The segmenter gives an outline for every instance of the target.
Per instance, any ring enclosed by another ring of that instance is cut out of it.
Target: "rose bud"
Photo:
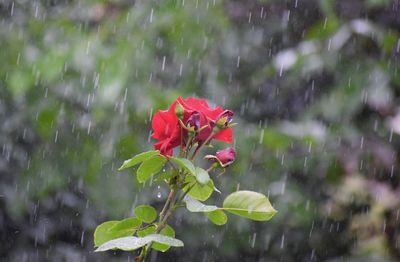
[[[184,116],[184,108],[178,103],[177,102],[175,109],[175,113],[179,120],[180,119],[182,120]]]
[[[230,110],[224,110],[217,118],[215,123],[217,127],[221,129],[225,129],[228,128],[229,124],[232,122],[234,113]]]
[[[216,152],[216,155],[208,155],[204,158],[209,159],[213,159],[218,162],[220,166],[224,168],[228,166],[234,162],[236,157],[236,152],[234,148],[233,147],[229,147],[229,148],[224,149]]]
[[[193,131],[197,132],[199,130],[200,126],[200,113],[195,111],[191,114],[191,115],[186,122],[186,124],[187,128],[191,131]]]

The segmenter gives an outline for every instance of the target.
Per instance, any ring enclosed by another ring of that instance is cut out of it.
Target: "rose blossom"
[[[203,128],[197,136],[195,141],[201,142],[205,141],[211,134],[214,124],[218,120],[220,116],[224,111],[219,105],[215,108],[210,108],[206,100],[202,99],[198,99],[190,97],[186,100],[180,97],[176,100],[184,109],[185,112],[184,117],[184,122],[190,117],[193,112],[200,112],[200,124],[201,128]],[[221,130],[212,137],[212,138],[223,142],[230,143],[232,142],[232,128],[226,128],[228,129]]]
[[[187,137],[187,130],[182,128],[181,124],[182,123],[189,128],[194,128],[194,131],[198,131],[194,140],[195,141],[201,143],[205,141],[213,132],[217,132],[212,137],[212,138],[223,142],[230,143],[232,142],[232,129],[228,128],[227,124],[225,129],[213,130],[216,122],[222,119],[226,119],[225,123],[232,120],[233,112],[228,110],[223,110],[219,105],[215,108],[211,108],[205,100],[191,97],[185,99],[178,97],[172,104],[168,110],[159,110],[154,116],[152,120],[152,127],[154,132],[151,137],[159,141],[153,146],[159,150],[161,154],[172,157],[174,148],[179,146]],[[183,108],[183,117],[179,117],[183,121],[180,124],[176,111],[181,111]]]

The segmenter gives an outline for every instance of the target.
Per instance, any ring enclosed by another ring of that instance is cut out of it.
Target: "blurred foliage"
[[[159,208],[167,193],[155,183],[150,190],[140,188],[130,172],[117,172],[116,168],[126,159],[151,147],[149,120],[155,111],[166,106],[178,96],[197,95],[236,111],[238,124],[235,131],[238,160],[219,180],[217,187],[223,190],[223,195],[240,187],[268,194],[279,213],[270,223],[265,224],[232,217],[235,221],[224,227],[211,226],[203,216],[177,214],[176,232],[185,243],[185,249],[152,256],[159,261],[348,261],[396,261],[400,259],[399,204],[400,88],[399,60],[400,46],[400,2],[396,0],[327,0],[257,1],[213,0],[207,1],[185,0],[146,1],[116,0],[89,1],[65,0],[3,0],[0,4],[0,146],[0,195],[1,257],[8,261],[127,261],[127,253],[93,254],[93,229],[102,221],[131,216],[134,206],[150,202]]]

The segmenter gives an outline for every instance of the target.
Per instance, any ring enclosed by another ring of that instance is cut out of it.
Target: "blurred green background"
[[[0,6],[0,256],[2,261],[134,261],[134,254],[121,252],[93,253],[93,232],[97,224],[106,220],[119,219],[132,215],[133,206],[150,202],[160,209],[167,193],[164,187],[154,184],[149,188],[139,187],[132,170],[119,173],[116,169],[124,160],[151,147],[151,118],[155,111],[166,108],[177,96],[206,97],[211,104],[219,104],[236,111],[235,144],[238,154],[236,163],[216,181],[223,194],[213,196],[219,205],[223,197],[238,188],[258,191],[268,195],[279,213],[268,223],[252,222],[231,215],[227,226],[220,227],[210,224],[204,216],[178,212],[173,223],[178,237],[186,243],[184,248],[151,255],[149,261],[398,261],[400,257],[400,187],[399,183],[400,85],[399,61],[400,55],[400,1],[382,0],[258,0],[166,0],[162,1],[146,0],[83,1],[73,0],[1,0]]]

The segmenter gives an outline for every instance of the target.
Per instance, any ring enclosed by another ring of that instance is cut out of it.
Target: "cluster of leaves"
[[[159,216],[159,221],[155,222],[157,215],[156,209],[148,205],[140,205],[135,208],[135,217],[128,218],[121,221],[107,221],[98,226],[94,234],[94,242],[97,247],[96,251],[104,251],[116,249],[130,251],[149,246],[155,250],[165,252],[172,246],[177,247],[183,246],[183,242],[175,238],[175,231],[170,225],[166,224],[168,218],[166,213],[171,213],[180,207],[185,206],[188,211],[204,213],[211,222],[217,225],[224,225],[228,219],[224,211],[256,221],[268,221],[275,215],[276,211],[272,206],[267,198],[262,194],[250,191],[237,191],[227,196],[221,208],[214,205],[207,205],[201,202],[208,200],[214,191],[220,192],[215,186],[207,171],[199,167],[194,166],[192,162],[186,158],[168,157],[161,155],[159,150],[141,153],[123,163],[119,170],[121,170],[139,165],[136,172],[136,176],[139,183],[146,183],[150,178],[159,181],[164,181],[172,189],[166,204]],[[176,190],[182,190],[182,194],[179,200],[174,203],[169,203],[176,194]],[[171,168],[164,168],[168,162]]]
[[[152,246],[153,249],[164,252],[169,249],[170,246],[183,246],[182,242],[173,238],[175,235],[175,231],[171,226],[167,225],[160,231],[160,234],[155,234],[157,224],[153,223],[157,217],[157,212],[153,207],[146,205],[140,205],[135,208],[135,217],[128,218],[120,221],[107,221],[98,226],[94,234],[94,243],[96,247],[100,246],[96,251],[103,251],[111,249],[134,250],[146,245],[151,242],[155,242]],[[147,225],[143,226],[141,225],[145,222]],[[131,236],[136,233],[137,237]]]

